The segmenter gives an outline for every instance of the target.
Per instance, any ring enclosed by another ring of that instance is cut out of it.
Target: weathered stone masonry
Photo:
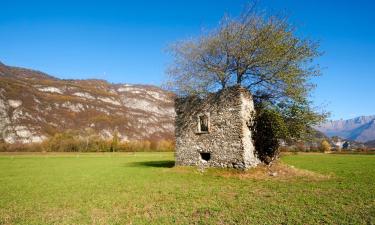
[[[250,128],[254,111],[254,107],[251,94],[245,89],[239,86],[234,86],[209,95],[203,99],[196,96],[192,96],[176,99],[175,105],[176,113],[176,165],[183,166],[194,166],[223,167],[244,169],[255,166],[259,163],[252,141],[251,132]]]

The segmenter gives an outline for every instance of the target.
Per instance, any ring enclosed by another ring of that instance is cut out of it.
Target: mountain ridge
[[[362,142],[362,143],[370,141],[375,140],[375,115],[368,116],[361,116],[346,120],[335,120],[326,122],[319,126],[315,127],[316,129],[330,137],[337,136],[353,141]]]
[[[67,130],[77,130],[92,129],[102,137],[107,139],[112,137],[114,133],[118,133],[120,140],[172,140],[174,135],[174,94],[164,90],[157,86],[137,84],[113,84],[104,80],[92,79],[82,80],[66,79],[60,79],[39,71],[5,65],[0,62],[0,140],[9,143],[25,143],[40,142],[57,133]]]

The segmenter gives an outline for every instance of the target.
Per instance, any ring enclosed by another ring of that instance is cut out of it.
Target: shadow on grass
[[[161,161],[151,161],[133,162],[129,164],[132,166],[149,167],[166,168],[170,168],[174,167],[175,163],[175,161],[169,160],[165,160]]]

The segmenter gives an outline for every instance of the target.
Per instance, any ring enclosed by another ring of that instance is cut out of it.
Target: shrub
[[[76,138],[75,137],[76,134],[70,131],[66,131],[68,132],[54,134],[55,135],[47,140],[43,143],[45,152],[46,151],[67,152],[76,152],[80,151],[85,147],[84,143]]]
[[[320,146],[320,150],[323,152],[327,152],[331,150],[331,146],[328,141],[324,139],[324,140],[321,141]]]
[[[270,109],[262,109],[257,111],[253,127],[253,138],[257,154],[261,161],[265,163],[265,164],[269,164],[278,157],[279,153],[280,140],[284,138],[287,130],[283,119],[279,113],[274,110]]]

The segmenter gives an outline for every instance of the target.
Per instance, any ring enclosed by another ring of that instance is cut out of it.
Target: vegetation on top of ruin
[[[313,107],[309,97],[315,86],[311,79],[320,75],[320,67],[316,62],[316,58],[320,56],[319,43],[296,34],[296,27],[291,24],[285,16],[264,14],[255,3],[249,5],[239,17],[233,17],[225,16],[217,28],[194,39],[176,42],[170,48],[173,61],[168,69],[168,79],[165,86],[179,95],[202,95],[235,85],[240,85],[248,89],[253,95],[258,119],[265,118],[260,114],[272,111],[274,116],[281,118],[278,129],[286,128],[282,136],[268,137],[268,139],[282,139],[289,143],[308,139],[314,131],[313,127],[324,120],[328,114]],[[269,145],[261,147],[258,151],[265,151],[277,153],[278,142],[273,142],[274,146]],[[278,132],[268,132],[268,134],[275,134]]]

